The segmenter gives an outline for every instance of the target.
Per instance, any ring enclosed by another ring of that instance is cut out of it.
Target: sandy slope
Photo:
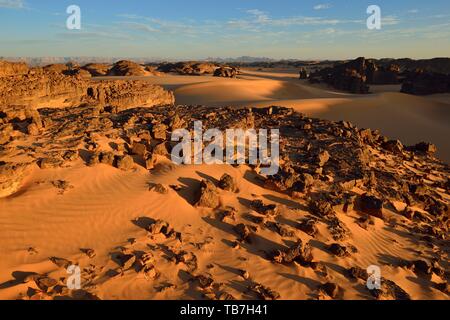
[[[224,283],[224,289],[238,298],[256,298],[245,293],[244,287],[254,280],[277,290],[283,299],[315,299],[317,287],[326,280],[338,283],[342,286],[341,299],[370,299],[367,290],[360,284],[350,282],[345,277],[345,269],[357,265],[363,267],[373,264],[383,265],[383,276],[394,281],[408,292],[413,299],[446,299],[445,295],[437,290],[429,288],[429,284],[410,271],[386,264],[395,263],[399,257],[409,260],[419,258],[419,250],[426,252],[430,249],[381,221],[367,231],[355,224],[356,215],[338,214],[353,235],[345,243],[356,246],[359,251],[348,258],[338,258],[329,254],[326,249],[330,236],[325,226],[320,227],[320,235],[312,240],[314,257],[329,269],[327,278],[309,268],[276,265],[266,259],[263,252],[279,248],[281,243],[289,246],[292,242],[266,229],[260,229],[251,246],[244,245],[239,249],[231,249],[230,245],[236,238],[231,225],[242,222],[248,223],[245,217],[250,211],[247,205],[249,200],[261,199],[268,203],[281,205],[282,214],[279,222],[289,226],[308,214],[301,201],[294,202],[285,196],[260,187],[247,167],[234,168],[227,166],[176,167],[164,160],[150,176],[146,170],[137,167],[136,171],[127,173],[102,165],[90,168],[81,163],[71,168],[52,170],[35,170],[19,193],[9,198],[0,200],[0,271],[0,299],[14,299],[29,286],[11,281],[13,272],[31,272],[46,273],[55,278],[68,276],[47,259],[54,256],[67,259],[85,268],[95,265],[95,286],[91,289],[103,299],[175,299],[180,298],[201,299],[200,292],[186,282],[186,268],[164,259],[167,248],[191,251],[198,257],[199,273],[210,273],[216,281]],[[218,222],[211,210],[194,208],[194,189],[204,177],[218,179],[226,172],[237,180],[240,194],[221,191],[222,206],[232,205],[238,210],[237,222]],[[149,282],[132,271],[112,277],[108,275],[119,266],[110,258],[122,246],[134,251],[152,252],[157,262],[156,266],[161,275],[158,280]],[[143,221],[148,218],[165,220],[183,235],[183,242],[148,237],[134,220]],[[170,190],[167,196],[147,190],[150,183],[178,184],[184,188],[180,193]],[[64,179],[74,186],[62,195],[48,182],[55,179]],[[91,260],[81,252],[79,248],[93,248],[98,255]],[[290,226],[298,238],[309,242],[310,237]],[[249,271],[250,280],[244,280],[240,275],[240,269]],[[160,292],[158,288],[168,283],[173,284],[173,288]],[[27,251],[31,246],[38,252],[32,255]]]

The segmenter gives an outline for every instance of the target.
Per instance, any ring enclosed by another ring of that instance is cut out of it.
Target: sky
[[[248,56],[281,59],[346,59],[361,56],[376,58],[386,57],[395,58],[406,57],[415,58],[450,57],[450,1],[444,0],[230,0],[223,1],[203,0],[36,0],[0,0],[0,56],[8,57],[77,56],[161,58],[166,59],[201,59],[209,57],[231,57]],[[366,22],[368,17],[367,10],[368,5],[377,5],[381,8],[382,24],[381,30],[368,30]],[[66,26],[67,15],[66,10],[69,5],[78,5],[81,10],[81,30],[69,30]]]

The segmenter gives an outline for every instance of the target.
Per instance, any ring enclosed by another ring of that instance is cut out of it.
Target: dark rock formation
[[[428,72],[420,69],[414,71],[407,74],[406,78],[403,83],[402,87],[401,92],[409,94],[418,95],[427,95],[441,93],[446,93],[450,92],[450,74],[444,74]]]

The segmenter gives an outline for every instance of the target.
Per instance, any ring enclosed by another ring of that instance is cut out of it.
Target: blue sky
[[[277,58],[318,59],[339,59],[359,56],[374,57],[403,57],[424,58],[440,56],[450,56],[450,2],[446,0],[328,0],[229,0],[225,1],[187,0],[130,0],[126,1],[112,0],[0,0],[0,56],[83,56],[138,57],[182,59],[197,59],[211,57],[263,56]],[[371,3],[381,6],[383,21],[381,30],[368,30],[366,26],[367,15],[366,10]],[[66,30],[66,8],[73,4],[80,6],[82,15],[82,30]]]

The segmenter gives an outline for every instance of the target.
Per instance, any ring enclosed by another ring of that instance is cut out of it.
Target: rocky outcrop
[[[145,76],[146,74],[144,67],[134,62],[125,60],[122,60],[115,63],[108,73],[109,76]]]
[[[0,77],[5,77],[15,75],[22,75],[28,73],[29,69],[26,63],[20,62],[12,62],[4,61],[0,60]]]
[[[331,68],[325,68],[311,75],[311,82],[323,82],[339,90],[346,91],[357,94],[365,94],[369,92],[369,88],[366,83],[367,79],[365,72],[366,70],[366,59],[362,57],[355,60],[342,64],[337,65]]]
[[[400,68],[398,65],[392,64],[386,67],[382,66],[377,66],[375,62],[371,61],[367,61],[366,73],[367,79],[367,84],[382,85],[399,84]]]
[[[88,71],[93,77],[102,76],[107,76],[110,68],[111,66],[107,64],[91,63],[82,67],[82,69]]]
[[[105,106],[113,107],[116,112],[135,107],[148,107],[164,105],[173,105],[175,102],[175,98],[172,92],[167,91],[161,87],[156,85],[153,85],[145,81],[128,81],[123,80],[119,81],[104,81],[97,83],[91,83],[87,90],[87,96],[82,98],[83,100],[91,103],[98,103]]]
[[[158,67],[158,71],[168,73],[177,73],[183,75],[196,75],[213,74],[217,68],[221,67],[213,63],[193,62],[179,62],[177,63],[168,63],[162,64]]]
[[[52,73],[58,73],[63,74],[70,69],[66,64],[52,64],[50,65],[44,66],[43,69],[45,72]]]
[[[219,67],[221,68],[217,68],[214,72],[214,76],[216,77],[235,78],[237,78],[236,77],[238,73],[236,68],[228,67]]]
[[[450,92],[450,75],[448,75],[437,73],[427,72],[421,69],[418,69],[414,71],[407,73],[406,79],[404,81],[402,87],[401,92],[409,94],[418,95],[426,95],[442,93],[446,93]]]
[[[374,61],[365,59],[363,56],[352,61],[338,64],[333,67],[324,68],[310,75],[310,79],[312,83],[318,83],[323,82],[339,90],[347,91],[352,93],[361,94],[369,93],[369,84],[375,84],[379,85],[384,84],[399,84],[399,79],[400,67],[393,64],[386,67],[377,65]]]
[[[41,69],[32,69],[28,74],[3,77],[0,83],[0,104],[3,108],[13,106],[21,106],[37,108],[48,107],[66,107],[75,106],[85,103],[112,107],[117,111],[140,106],[152,106],[174,104],[174,99],[173,93],[167,91],[160,87],[144,81],[101,81],[97,82],[89,81],[91,75],[84,69],[66,70],[64,74],[53,72],[47,72]]]
[[[7,163],[0,161],[0,198],[6,197],[12,195],[18,191],[22,187],[22,183],[27,174],[31,170],[31,166],[29,164],[25,164]]]

